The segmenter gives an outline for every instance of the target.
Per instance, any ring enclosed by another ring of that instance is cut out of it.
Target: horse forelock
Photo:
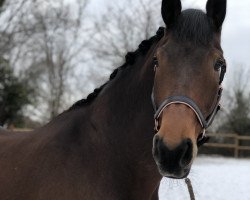
[[[199,45],[208,46],[212,40],[213,38],[213,26],[211,21],[203,11],[195,9],[187,9],[182,12],[172,29],[174,38],[181,43],[190,42],[195,45]]]

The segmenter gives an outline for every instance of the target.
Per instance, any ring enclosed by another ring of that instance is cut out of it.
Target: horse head
[[[221,29],[226,13],[226,0],[208,0],[205,14],[202,10],[190,9],[182,11],[181,0],[163,0],[162,5],[162,18],[166,25],[166,30],[164,36],[159,43],[155,51],[154,63],[155,67],[155,74],[154,85],[152,95],[152,100],[155,110],[155,126],[156,132],[153,143],[153,155],[161,175],[173,178],[184,178],[189,174],[191,166],[197,154],[198,145],[205,141],[205,131],[212,122],[215,115],[219,108],[219,103],[222,89],[221,84],[223,80],[226,68],[225,61],[220,43],[221,39]]]

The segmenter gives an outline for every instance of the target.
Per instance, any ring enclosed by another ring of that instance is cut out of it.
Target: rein
[[[190,197],[191,200],[195,200],[195,197],[192,185],[191,180],[188,178],[186,178],[185,181],[186,185],[187,185]]]

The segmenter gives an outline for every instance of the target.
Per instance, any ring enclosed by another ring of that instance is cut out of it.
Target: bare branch
[[[30,80],[32,85],[36,85],[41,104],[46,104],[48,114],[47,118],[52,118],[67,107],[68,102],[63,98],[70,88],[68,85],[72,78],[73,72],[79,64],[80,57],[83,61],[85,57],[83,51],[89,44],[88,36],[91,32],[86,22],[87,16],[85,13],[89,0],[76,0],[76,3],[67,3],[64,0],[57,2],[49,0],[13,0],[7,6],[5,23],[0,26],[1,35],[6,35],[4,43],[0,42],[0,53],[3,52],[10,60],[15,69],[21,74],[30,75]],[[5,45],[8,42],[8,52]]]

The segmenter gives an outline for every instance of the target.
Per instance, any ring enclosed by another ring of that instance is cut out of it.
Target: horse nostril
[[[184,167],[188,165],[191,162],[193,154],[193,145],[191,140],[190,139],[186,139],[186,140],[183,147],[183,152],[182,156],[180,160],[180,166]]]

